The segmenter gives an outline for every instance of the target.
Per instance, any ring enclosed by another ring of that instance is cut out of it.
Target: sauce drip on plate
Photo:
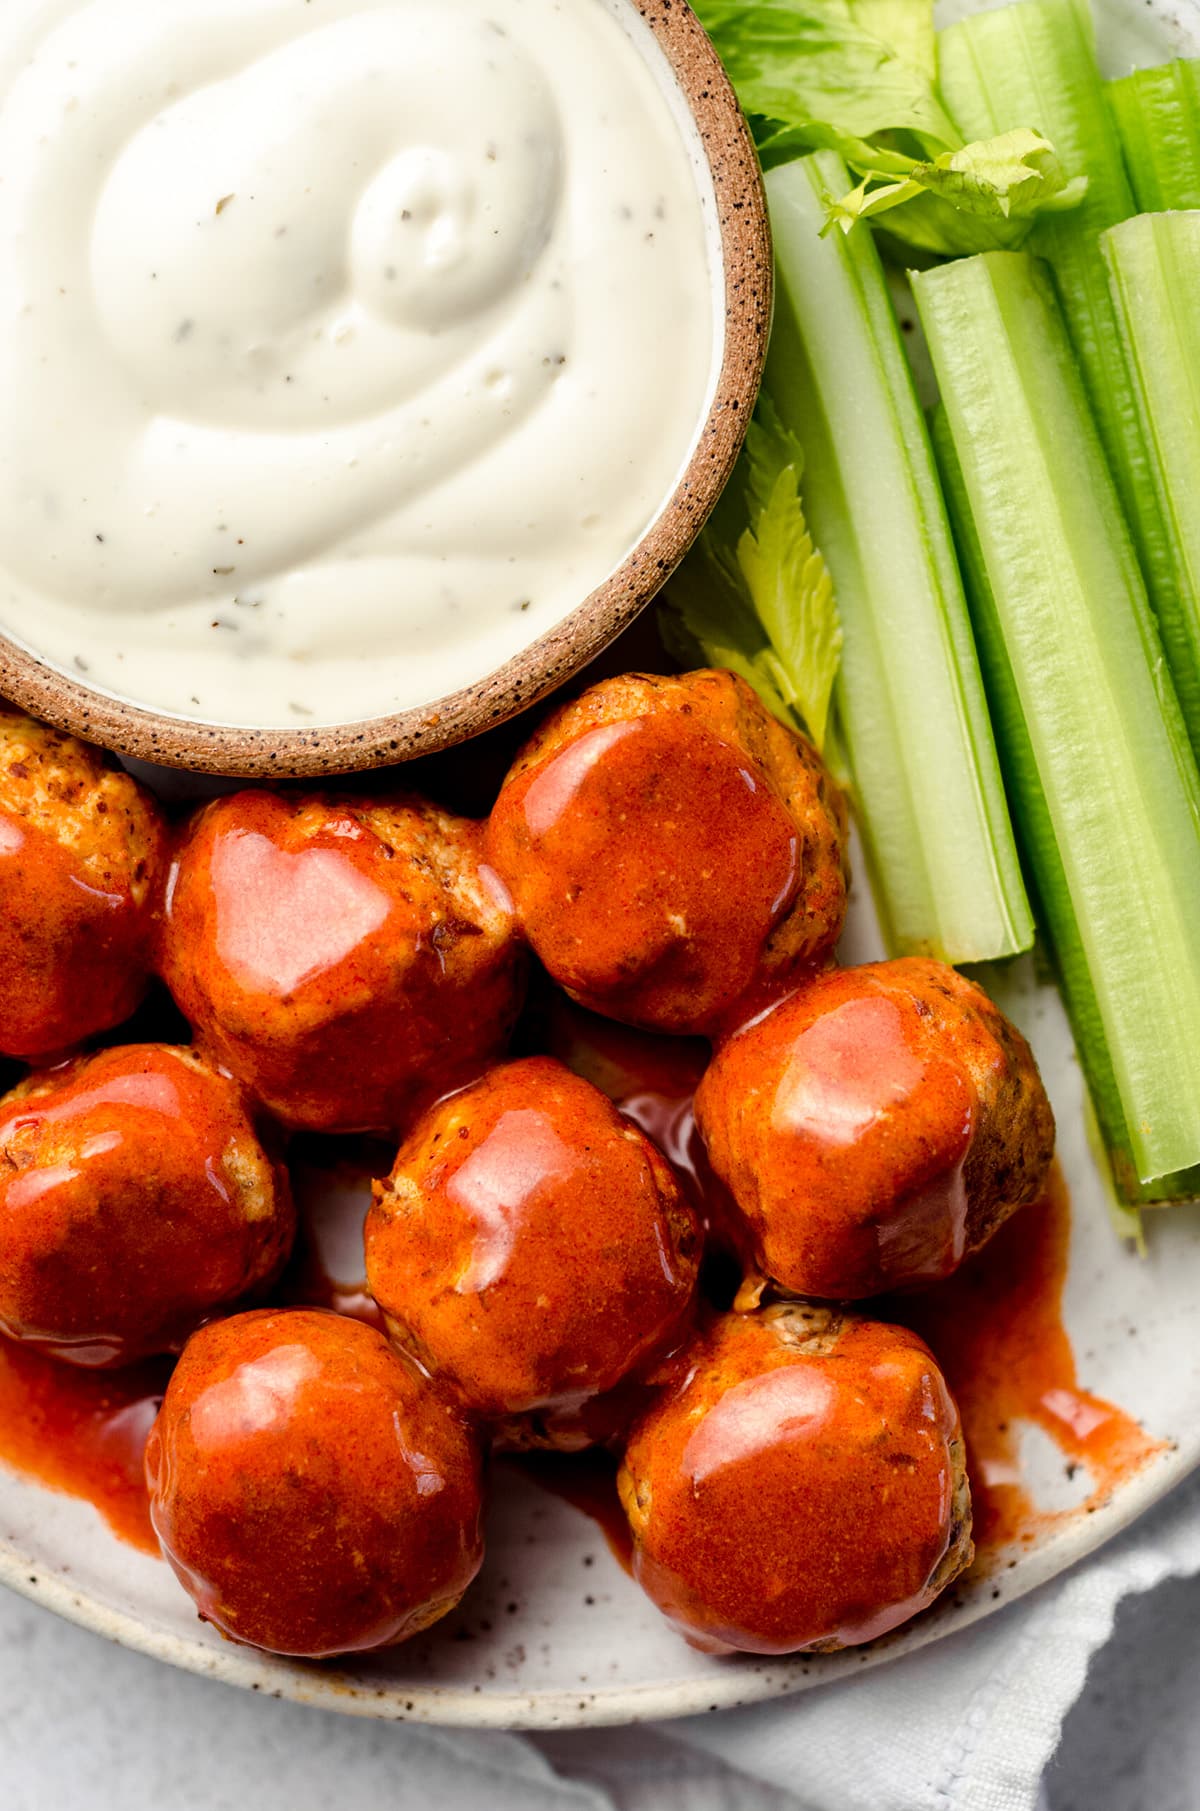
[[[1061,1314],[1067,1270],[1071,1208],[1065,1182],[1056,1164],[1044,1200],[1018,1213],[954,1277],[885,1309],[921,1334],[937,1355],[962,1413],[974,1503],[976,1544],[981,1550],[1036,1540],[1054,1525],[1097,1508],[1125,1478],[1139,1470],[1163,1448],[1126,1412],[1080,1387],[1075,1358]],[[1041,1427],[1063,1454],[1069,1467],[1085,1467],[1093,1488],[1074,1509],[1040,1510],[1025,1487],[1020,1462],[1021,1424]]]
[[[157,1553],[159,1547],[150,1524],[143,1470],[143,1450],[171,1369],[170,1361],[154,1361],[121,1371],[99,1372],[73,1368],[0,1338],[0,1455],[6,1464],[52,1489],[92,1502],[117,1536],[146,1552]]]
[[[631,1531],[618,1497],[616,1485],[618,1458],[601,1448],[565,1455],[539,1452],[507,1456],[497,1463],[518,1471],[548,1493],[559,1498],[587,1516],[598,1526],[610,1551],[625,1572],[632,1574],[633,1547]]]

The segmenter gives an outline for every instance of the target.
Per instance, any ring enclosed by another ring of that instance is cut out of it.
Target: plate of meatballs
[[[1200,1368],[1190,1335],[1196,1216],[1178,1209],[1139,1257],[1113,1228],[1090,1147],[1082,1084],[1057,993],[1031,961],[966,975],[920,955],[885,961],[838,787],[809,744],[777,723],[730,672],[602,677],[525,730],[498,731],[454,755],[322,791],[284,785],[196,796],[12,711],[0,724],[0,1579],[117,1640],[240,1685],[363,1715],[519,1727],[682,1715],[784,1693],[911,1651],[1030,1590],[1132,1520],[1196,1463]]]

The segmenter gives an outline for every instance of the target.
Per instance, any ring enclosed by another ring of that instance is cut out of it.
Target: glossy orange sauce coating
[[[1011,1204],[1035,1193],[1053,1148],[1053,1120],[1029,1051],[977,988],[937,963],[909,960],[827,972],[803,985],[722,1043],[696,1094],[696,1113],[712,1165],[739,1206],[748,1263],[786,1294],[852,1301],[948,1275]]]
[[[39,1061],[63,1053],[86,1038],[122,1023],[136,1008],[146,988],[151,961],[155,875],[138,859],[138,871],[124,872],[114,865],[102,877],[85,863],[82,849],[66,847],[43,828],[13,815],[0,805],[0,1049],[6,1054]],[[151,843],[150,870],[165,863],[165,833]],[[141,900],[130,890],[136,878]],[[157,814],[146,804],[148,822]]]
[[[367,1282],[397,1335],[430,1371],[452,1380],[470,1411],[493,1423],[535,1417],[530,1437],[575,1444],[574,1419],[587,1403],[649,1365],[683,1337],[690,1318],[700,1259],[701,1231],[668,1165],[654,1146],[589,1083],[547,1057],[532,1057],[501,1066],[426,1114],[402,1147],[389,1179],[378,1185],[366,1229]]]
[[[932,1348],[960,1408],[968,1452],[976,1545],[983,1566],[995,1551],[1017,1541],[1032,1541],[1057,1522],[1085,1514],[1163,1449],[1124,1410],[1079,1388],[1075,1359],[1062,1315],[1070,1230],[1070,1202],[1061,1175],[1055,1168],[1044,1200],[1018,1212],[953,1278],[876,1304],[884,1319],[911,1325]],[[539,1031],[555,1054],[590,1077],[650,1131],[689,1125],[688,1074],[702,1075],[704,1046],[648,1036],[591,1016],[565,1003],[553,1003]],[[618,1557],[626,1550],[611,1458],[588,1454],[575,1459],[531,1459],[529,1473],[543,1488],[561,1495],[596,1520]],[[1078,1508],[1057,1512],[1041,1511],[1018,1479],[1021,1423],[1035,1423],[1090,1477],[1092,1489]],[[690,1172],[699,1191],[718,1184],[705,1167],[702,1149],[700,1166]],[[695,1150],[698,1140],[684,1133],[681,1148]],[[726,1210],[720,1199],[714,1214],[719,1224]]]
[[[586,1005],[651,1024],[703,1024],[751,984],[762,947],[799,883],[797,837],[786,812],[738,751],[696,722],[664,715],[594,728],[504,792],[489,829],[489,853],[509,882],[531,940],[552,974]]]
[[[888,1303],[885,1311],[914,1327],[937,1353],[962,1414],[974,1498],[977,1545],[986,1550],[1032,1540],[1102,1504],[1117,1486],[1164,1450],[1163,1445],[1118,1407],[1083,1389],[1061,1312],[1070,1238],[1070,1201],[1057,1165],[1044,1200],[1017,1213],[956,1275],[924,1292]],[[1069,1461],[1083,1468],[1092,1486],[1078,1507],[1055,1511],[1037,1508],[1022,1481],[1019,1456],[1022,1427],[1040,1426]]]
[[[698,1111],[711,1158],[741,1204],[752,1229],[751,1252],[759,1268],[786,1289],[826,1298],[868,1296],[905,1277],[937,1276],[955,1267],[964,1250],[966,1217],[963,1169],[971,1141],[974,1099],[961,1065],[927,1032],[909,1001],[851,991],[840,972],[824,979],[815,1002],[810,993],[796,994],[728,1042],[698,1097]]]
[[[401,1359],[378,1332],[362,1323],[316,1310],[262,1310],[209,1325],[193,1338],[176,1367],[145,1452],[152,1520],[167,1558],[204,1616],[230,1637],[285,1654],[316,1658],[388,1646],[428,1626],[456,1603],[482,1563],[480,1454],[450,1399]]]
[[[698,1646],[778,1654],[815,1646],[859,1644],[888,1631],[926,1606],[969,1556],[957,1412],[927,1347],[905,1328],[781,1307],[758,1314],[720,1316],[680,1365],[684,1373],[636,1427],[626,1451],[619,1486],[635,1535],[634,1575],[665,1615]]]
[[[481,863],[482,827],[425,806],[248,795],[204,812],[169,888],[168,967],[204,1042],[294,1126],[403,1128],[428,1099],[470,1081],[502,1047],[520,996],[522,961],[505,885]],[[560,1429],[609,1441],[650,1411],[633,1447],[648,1491],[638,1570],[683,1629],[704,1642],[782,1651],[810,1639],[869,1640],[933,1595],[926,1566],[946,1522],[945,1453],[953,1412],[919,1346],[895,1329],[848,1324],[830,1352],[769,1351],[760,1337],[771,1316],[724,1320],[725,1356],[705,1369],[648,1332],[642,1303],[619,1302],[657,1356],[613,1388],[573,1392]],[[401,1639],[446,1610],[478,1562],[478,1453],[454,1409],[365,1328],[307,1312],[242,1316],[202,1332],[203,1370],[183,1360],[149,1457],[173,1564],[203,1610],[235,1637],[314,1656]],[[799,751],[792,764],[752,732],[727,674],[645,682],[673,692],[669,710],[605,718],[517,763],[517,861],[498,855],[547,962],[584,962],[579,995],[604,1011],[720,1036],[827,959],[844,906],[839,810]],[[1080,1389],[1061,1317],[1069,1207],[1052,1192],[1034,1233],[1000,1239],[950,1282],[885,1305],[888,1316],[926,1329],[963,1402],[984,1543],[1028,1540],[1065,1517],[1039,1511],[1020,1484],[1020,1423],[1034,1421],[1093,1482],[1085,1511],[1159,1448],[1122,1413]],[[22,983],[0,1002],[0,1047],[48,1051],[126,1018],[144,986],[154,888],[131,892],[163,856],[154,805],[99,882],[86,832],[75,848],[0,808],[0,965]],[[978,1089],[905,1014],[849,996],[788,1052],[800,1121],[837,1149],[812,1193],[872,1194],[870,1133],[898,1095],[936,1103],[910,1144],[932,1179],[907,1190],[900,1253],[883,1280],[947,1270],[971,1241],[966,1182],[978,1127]],[[140,1458],[170,1361],[84,1373],[0,1339],[0,1459],[94,1503],[123,1538],[154,1551]],[[700,1041],[661,1041],[590,1016],[555,994],[540,1046],[589,1078],[660,1144],[716,1243],[732,1218],[697,1131],[692,1096],[710,1054]],[[318,1304],[379,1324],[357,1257],[368,1176],[387,1166],[378,1151],[335,1155],[314,1146],[297,1163],[305,1236],[272,1299]],[[205,1106],[160,1138],[132,1124],[147,1101],[125,1096],[125,1125],[88,1121],[45,1195],[87,1218],[113,1198],[122,1171],[161,1182],[160,1147],[184,1148]],[[504,1347],[573,1295],[586,1301],[611,1342],[618,1284],[586,1250],[564,1257],[557,1212],[523,1270],[540,1287]],[[144,1213],[129,1276],[119,1250],[87,1266],[108,1303],[154,1302],[154,1282],[178,1270],[210,1290],[220,1251],[179,1260],[178,1230]],[[525,1470],[596,1520],[624,1565],[631,1547],[608,1452],[525,1455]],[[519,1232],[535,1219],[517,1171],[539,1166],[539,1139],[519,1136],[486,1169],[486,1227],[465,1242],[453,1295],[497,1254],[497,1206]],[[75,1345],[76,1358],[123,1357],[146,1342],[130,1325]],[[604,1232],[621,1179],[576,1200],[576,1223]],[[847,1541],[838,1513],[865,1503],[870,1537]],[[379,1504],[404,1541],[375,1546]],[[797,1539],[793,1484],[803,1472],[806,1525]],[[230,1196],[213,1141],[205,1180]],[[580,1119],[575,1145],[590,1157],[599,1140]],[[912,1436],[928,1451],[890,1454],[883,1448]],[[724,1280],[708,1276],[709,1300],[725,1302]],[[16,1196],[29,1179],[18,1140]],[[577,1357],[585,1340],[573,1329],[562,1348]],[[254,1344],[266,1321],[285,1334]]]
[[[203,1045],[213,1051],[286,1125],[326,1132],[390,1130],[407,1126],[421,1105],[478,1074],[504,1048],[522,998],[525,964],[504,893],[480,866],[481,827],[414,801],[324,801],[249,791],[215,802],[199,814],[181,845],[168,889],[162,960],[163,975]]]
[[[104,1050],[37,1079],[0,1101],[0,1329],[81,1365],[110,1365],[177,1348],[200,1321],[276,1275],[292,1243],[293,1213],[286,1175],[261,1147],[240,1088],[189,1050],[159,1045],[127,1045]]]
[[[746,685],[729,674],[700,672],[666,679],[640,674],[602,682],[543,722],[505,780],[487,827],[487,854],[511,892],[522,927],[552,977],[582,1004],[631,1024],[678,1033],[706,1031],[767,972],[781,972],[828,954],[839,933],[845,909],[842,805],[811,749],[770,720]]]
[[[1062,1314],[1071,1204],[1057,1174],[1044,1202],[1021,1211],[953,1279],[878,1305],[885,1318],[910,1322],[937,1354],[963,1415],[980,1561],[1012,1541],[1033,1540],[1060,1517],[1038,1509],[1015,1476],[1021,1423],[1036,1422],[1092,1480],[1088,1501],[1062,1515],[1080,1516],[1161,1450],[1122,1409],[1082,1391]],[[145,1366],[126,1372],[85,1373],[0,1340],[0,1461],[48,1486],[92,1503],[120,1537],[154,1551],[142,1471],[142,1448],[170,1367]],[[704,1068],[705,1045],[649,1036],[552,1000],[550,1015],[534,1029],[547,1048],[608,1093],[649,1132],[687,1122],[690,1091]],[[303,1151],[296,1188],[304,1227],[306,1203],[323,1192],[320,1168],[333,1167],[336,1199],[300,1236],[296,1268],[284,1279],[287,1299],[372,1314],[361,1273],[361,1223],[369,1198],[371,1174],[386,1169],[386,1147],[371,1150],[365,1163],[317,1143]],[[532,1455],[509,1461],[596,1521],[614,1552],[628,1561],[629,1536],[615,1488],[616,1460],[605,1453]]]

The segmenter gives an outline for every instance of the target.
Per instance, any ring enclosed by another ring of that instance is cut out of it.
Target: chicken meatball
[[[843,802],[810,745],[770,717],[745,682],[728,672],[702,671],[671,678],[631,675],[604,681],[551,715],[517,758],[489,820],[486,853],[512,894],[524,931],[552,977],[578,1002],[614,1019],[671,1033],[708,1032],[752,987],[828,957],[840,933],[846,907],[845,822]]]
[[[735,1230],[748,1263],[783,1294],[852,1300],[947,1276],[1017,1208],[1034,1200],[1044,1186],[1054,1144],[1054,1117],[1026,1040],[977,986],[934,960],[911,958],[822,974],[721,1045],[695,1096],[698,1122],[713,1168],[736,1202]]]
[[[598,1397],[652,1364],[683,1337],[691,1312],[702,1245],[698,1225],[668,1165],[651,1142],[593,1086],[549,1058],[534,1057],[505,1065],[430,1111],[403,1146],[389,1179],[377,1185],[366,1228],[367,1279],[394,1335],[431,1371],[452,1381],[469,1411],[498,1425],[511,1443],[567,1447],[587,1444]]]
[[[634,1576],[666,1616],[694,1645],[710,1651],[773,1654],[842,1648],[872,1640],[926,1608],[972,1559],[970,1502],[958,1414],[934,1358],[915,1333],[809,1306],[782,1304],[756,1314],[722,1316],[710,1326],[676,1379],[634,1429],[619,1477],[619,1490],[634,1538]]]
[[[0,1102],[0,1330],[80,1366],[123,1364],[147,1355],[177,1350],[200,1322],[274,1276],[290,1249],[295,1218],[285,1175],[260,1145],[239,1087],[189,1049],[137,1044],[109,1049],[25,1082]]]
[[[151,797],[101,752],[0,705],[0,1052],[32,1061],[60,1054],[92,1035],[121,1024],[138,1006],[148,979],[152,916],[166,861],[166,830]]]
[[[231,1639],[287,1655],[314,1659],[390,1646],[421,1631],[454,1607],[479,1569],[482,1557],[480,1453],[455,1408],[370,1326],[320,1310],[259,1310],[205,1327],[187,1343],[145,1450],[152,1522],[166,1557],[205,1618]]]
[[[326,1132],[404,1130],[427,1101],[471,1079],[503,1051],[522,1000],[526,962],[506,894],[480,860],[481,827],[415,798],[379,800],[288,797],[247,790],[202,809],[178,852],[168,888],[162,966],[167,983],[203,1045],[290,1127]]]

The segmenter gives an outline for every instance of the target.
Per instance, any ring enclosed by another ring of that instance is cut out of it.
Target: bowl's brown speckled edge
[[[0,636],[0,692],[34,714],[76,735],[146,761],[208,773],[253,777],[322,775],[391,765],[465,740],[527,708],[572,676],[604,649],[650,601],[688,550],[729,478],[760,384],[771,318],[772,260],[764,195],[754,146],[724,70],[690,7],[678,0],[632,0],[666,55],[698,128],[716,196],[725,284],[724,346],[713,400],[694,455],[665,509],[625,562],[564,621],[483,681],[427,706],[372,720],[307,730],[258,730],[192,722],[148,711],[92,690]]]

